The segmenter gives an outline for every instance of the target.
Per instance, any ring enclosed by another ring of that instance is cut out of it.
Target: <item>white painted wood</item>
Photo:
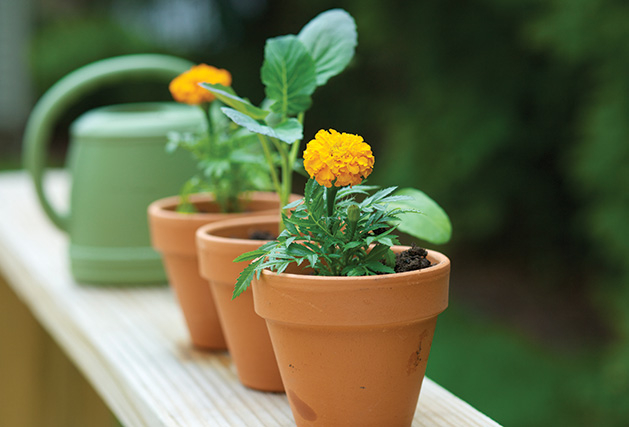
[[[40,209],[29,177],[23,172],[0,173],[0,271],[43,326],[51,333],[120,420],[126,426],[293,426],[294,421],[285,395],[252,391],[239,384],[228,353],[208,353],[195,350],[190,347],[182,316],[168,287],[141,288],[90,287],[78,285],[71,277],[68,264],[67,237],[55,228]],[[498,426],[496,423],[426,377],[422,390],[413,426]],[[63,206],[68,186],[67,176],[62,172],[52,172],[47,178],[53,202]]]

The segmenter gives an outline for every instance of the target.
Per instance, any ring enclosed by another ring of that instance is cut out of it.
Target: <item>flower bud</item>
[[[348,207],[348,222],[351,223],[357,223],[360,218],[360,209],[358,205],[354,204]]]

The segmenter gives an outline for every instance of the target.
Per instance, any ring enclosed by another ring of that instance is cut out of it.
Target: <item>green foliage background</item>
[[[169,52],[231,70],[236,92],[248,94],[257,105],[264,95],[258,80],[265,38],[296,32],[317,13],[337,6],[346,9],[357,21],[359,38],[356,57],[347,70],[316,92],[305,126],[305,141],[322,127],[360,134],[374,147],[376,167],[370,183],[419,188],[438,201],[450,215],[454,231],[452,243],[439,249],[449,254],[453,261],[452,296],[454,303],[437,330],[428,375],[506,425],[623,425],[629,417],[629,202],[629,5],[623,0],[447,0],[433,1],[373,0],[305,1],[273,0],[258,15],[241,16],[229,1],[215,1],[225,29],[220,45]],[[609,335],[590,344],[587,334],[578,350],[550,349],[536,337],[524,339],[508,325],[496,326],[501,320],[469,309],[457,293],[470,271],[456,270],[457,260],[475,260],[477,270],[490,269],[505,260],[532,281],[527,292],[560,300],[575,293],[584,294]],[[42,90],[76,67],[104,56],[141,51],[168,51],[133,30],[111,24],[86,4],[81,17],[44,19],[33,41],[33,75]],[[107,2],[101,2],[99,11],[106,10]],[[151,5],[149,0],[129,2]]]

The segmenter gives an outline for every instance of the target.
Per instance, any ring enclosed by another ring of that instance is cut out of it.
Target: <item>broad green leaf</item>
[[[284,117],[280,114],[271,111],[265,119],[266,124],[272,127],[276,126],[281,123],[284,119]]]
[[[450,220],[448,216],[440,206],[423,192],[419,190],[411,188],[405,188],[397,190],[396,195],[406,195],[412,198],[408,200],[396,201],[388,205],[391,207],[398,207],[404,209],[414,209],[420,211],[422,214],[412,213],[404,213],[397,215],[400,220],[398,227],[399,230],[417,238],[436,244],[442,244],[447,242],[451,239],[452,228]]]
[[[275,102],[271,105],[271,110],[283,116],[294,115],[307,110],[312,102],[310,95],[314,92],[317,85],[315,70],[315,63],[307,49],[297,37],[292,35],[287,35],[267,40],[265,47],[265,57],[261,72],[261,77],[264,84],[266,96]]]
[[[252,132],[264,135],[278,139],[290,144],[303,138],[303,127],[299,121],[294,118],[290,118],[275,127],[271,127],[261,123],[246,115],[234,109],[223,106],[222,110],[227,116],[237,124],[244,127]]]
[[[298,36],[299,40],[305,45],[315,62],[316,77],[317,85],[322,86],[332,77],[343,71],[353,57],[357,41],[356,25],[351,15],[342,9],[334,9],[322,13],[309,22],[301,31]]]
[[[220,84],[215,84],[201,83],[201,86],[213,93],[220,101],[238,111],[247,115],[256,120],[263,120],[270,112],[257,107],[246,100],[237,96],[231,87],[227,87]]]

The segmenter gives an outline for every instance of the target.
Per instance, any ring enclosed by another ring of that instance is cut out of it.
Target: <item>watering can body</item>
[[[152,249],[146,215],[147,206],[154,200],[178,193],[185,181],[193,175],[196,168],[190,154],[182,152],[167,153],[165,148],[169,131],[197,132],[205,125],[201,109],[171,102],[124,104],[99,108],[83,114],[71,125],[68,167],[71,178],[71,187],[68,212],[60,213],[49,202],[43,186],[47,143],[54,123],[64,108],[88,89],[129,76],[168,81],[191,66],[187,61],[163,55],[131,55],[93,63],[72,73],[50,89],[37,104],[27,124],[24,148],[25,163],[32,176],[41,205],[54,224],[68,233],[70,265],[73,277],[80,283],[129,285],[165,283],[166,277],[159,254]]]

